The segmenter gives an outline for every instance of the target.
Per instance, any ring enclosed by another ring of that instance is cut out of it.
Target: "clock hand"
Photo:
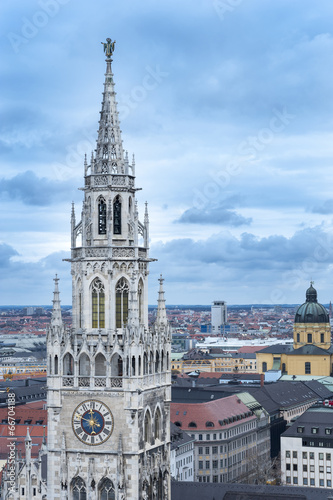
[[[92,424],[91,427],[96,426],[96,427],[100,427],[100,424],[94,421],[92,423],[91,417],[90,419],[82,418],[84,417],[78,414],[76,414],[75,417],[81,420],[83,420],[91,424]]]

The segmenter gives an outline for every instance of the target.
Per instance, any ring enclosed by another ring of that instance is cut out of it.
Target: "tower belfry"
[[[149,217],[146,203],[143,224],[139,219],[136,198],[134,157],[130,165],[127,152],[123,150],[111,64],[115,43],[108,39],[103,45],[106,56],[106,72],[96,148],[92,153],[89,165],[86,156],[84,163],[84,198],[80,221],[76,220],[75,208],[72,204],[71,220],[72,328],[67,331],[62,324],[57,277],[55,281],[52,319],[47,337],[48,355],[48,499],[131,499],[170,499],[169,458],[170,350],[171,336],[166,317],[164,294],[161,278],[158,305],[158,319],[152,328],[148,329],[148,285],[149,263],[153,260],[149,256]]]

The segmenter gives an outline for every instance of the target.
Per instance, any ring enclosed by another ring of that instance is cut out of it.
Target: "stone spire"
[[[54,294],[53,302],[53,306],[51,320],[51,327],[53,326],[57,326],[61,327],[62,325],[62,319],[60,302],[58,285],[59,279],[56,274],[56,277],[54,278],[55,286],[53,294]]]
[[[27,465],[30,464],[31,460],[31,455],[32,441],[30,436],[29,427],[27,427],[27,431],[25,439],[25,443],[26,461]]]
[[[156,325],[158,326],[162,326],[162,325],[166,326],[168,322],[167,319],[165,303],[164,291],[163,286],[164,278],[163,280],[162,275],[161,274],[159,280],[160,285],[158,295],[158,305],[156,321]]]
[[[99,174],[128,174],[132,175],[132,171],[131,167],[125,159],[122,143],[120,126],[117,109],[116,94],[114,88],[114,81],[111,67],[112,57],[115,42],[111,43],[111,39],[107,39],[107,43],[104,46],[106,56],[106,68],[104,88],[102,104],[100,115],[98,135],[96,151],[96,158],[94,164],[94,173]],[[110,47],[109,51],[106,47]]]

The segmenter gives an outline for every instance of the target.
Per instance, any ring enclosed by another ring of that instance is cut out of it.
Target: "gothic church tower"
[[[167,321],[162,277],[160,281],[157,318],[153,328],[148,329],[148,266],[153,259],[149,259],[149,219],[146,205],[143,223],[139,221],[135,192],[135,165],[129,163],[128,154],[123,151],[111,65],[115,43],[109,39],[103,44],[106,57],[106,73],[96,150],[91,156],[90,164],[84,160],[84,199],[80,222],[76,221],[73,205],[71,219],[71,258],[73,321],[72,330],[66,330],[62,322],[57,277],[55,283],[52,318],[47,338],[48,356],[48,500],[117,500],[170,499],[169,454],[170,352],[171,335]]]

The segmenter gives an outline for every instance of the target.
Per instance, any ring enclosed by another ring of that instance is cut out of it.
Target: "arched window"
[[[157,408],[155,415],[154,423],[155,431],[155,440],[157,439],[161,440],[161,414],[159,408]]]
[[[139,318],[139,322],[142,323],[143,317],[143,284],[141,279],[140,279],[138,287],[138,302]]]
[[[125,278],[121,278],[118,282],[116,286],[116,328],[122,328],[127,321],[128,313],[128,299],[129,287],[128,283]]]
[[[162,349],[161,362],[161,370],[163,373],[164,369],[164,352]]]
[[[95,359],[95,376],[106,376],[106,360],[103,354],[102,353],[98,353]]]
[[[70,353],[66,353],[63,359],[63,375],[73,375],[74,373],[74,367],[73,358],[71,354]]]
[[[267,362],[263,362],[262,365],[262,371],[265,372],[267,371]]]
[[[58,357],[59,356],[55,355],[54,362],[54,374],[57,375],[58,375]]]
[[[123,361],[121,356],[118,355],[120,354],[115,354],[112,356],[111,363],[111,376],[123,376]]]
[[[115,500],[115,491],[114,486],[111,480],[107,478],[105,478],[101,480],[99,487],[99,497],[97,497],[101,500]]]
[[[72,484],[73,500],[87,500],[86,487],[85,483],[82,478],[78,477],[74,478],[72,482]]]
[[[145,415],[144,424],[144,441],[150,443],[151,441],[151,416],[149,411],[147,411]]]
[[[155,373],[158,373],[159,371],[159,353],[160,352],[156,351],[155,358]]]
[[[106,234],[106,204],[105,199],[101,198],[98,205],[98,233],[103,235]]]
[[[100,279],[96,278],[92,284],[92,328],[105,328],[105,300],[104,287]]]
[[[120,235],[121,233],[121,202],[119,198],[119,196],[117,196],[113,204],[113,231],[115,235]]]
[[[135,371],[136,373],[135,367],[136,363],[135,362],[135,356],[132,356],[132,371],[131,375],[134,376],[135,376]]]
[[[149,374],[148,373],[148,357],[146,353],[144,353],[143,362],[143,375]]]
[[[90,376],[90,360],[87,354],[86,353],[82,353],[79,359],[79,375],[82,376]]]

